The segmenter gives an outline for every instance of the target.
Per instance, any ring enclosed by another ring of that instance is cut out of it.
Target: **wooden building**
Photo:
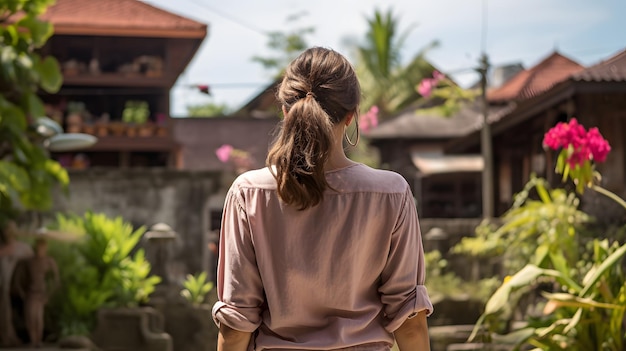
[[[379,150],[382,167],[397,171],[411,184],[414,195],[417,199],[418,210],[423,218],[448,218],[455,217],[466,218],[479,217],[481,207],[480,198],[481,188],[480,183],[483,164],[480,155],[444,155],[444,147],[449,141],[463,136],[472,131],[482,118],[478,104],[471,103],[462,107],[459,112],[449,118],[434,114],[424,114],[419,112],[419,107],[413,106],[402,111],[366,134],[372,146]]]
[[[207,34],[207,25],[159,9],[140,1],[132,0],[58,0],[41,17],[54,25],[54,34],[42,50],[43,55],[52,55],[60,62],[63,76],[63,84],[58,94],[42,95],[49,116],[62,124],[67,132],[82,132],[96,135],[99,141],[88,149],[70,153],[55,153],[52,155],[68,168],[84,168],[88,166],[123,167],[137,166],[160,167],[176,167],[180,165],[179,146],[172,136],[173,121],[170,117],[170,90],[198,49]]]
[[[511,206],[513,195],[522,189],[532,172],[545,177],[555,185],[560,184],[560,176],[554,174],[554,164],[557,153],[544,150],[542,143],[544,134],[557,123],[575,117],[587,128],[597,127],[611,145],[612,149],[605,163],[598,165],[598,169],[603,174],[602,185],[621,196],[626,196],[626,153],[624,139],[626,132],[626,49],[597,64],[587,68],[574,69],[559,81],[524,99],[516,101],[511,111],[492,123],[492,129],[496,186],[495,191],[496,201],[499,205],[499,215]],[[480,148],[479,131],[477,130],[457,140],[448,146],[447,151],[455,153],[464,152],[471,153]],[[594,214],[602,216],[612,216],[608,208],[603,206],[594,206],[592,201],[587,201],[587,209]],[[624,218],[623,210],[614,216]]]
[[[379,149],[383,165],[400,173],[413,185],[413,190],[418,202],[418,208],[422,217],[433,218],[474,218],[482,216],[482,172],[483,166],[479,137],[483,119],[479,101],[462,106],[458,113],[450,117],[419,114],[419,105],[404,110],[366,135],[372,140],[372,145]],[[548,89],[573,73],[581,71],[584,67],[555,51],[531,68],[519,70],[506,81],[488,90],[488,122],[494,123],[505,118],[522,102]],[[503,187],[497,196],[505,191],[509,196],[506,201],[499,201],[501,209],[508,205],[511,191]],[[529,144],[521,136],[515,135],[510,138]],[[499,145],[494,145],[494,150],[500,152]],[[518,173],[523,170],[515,168],[512,172]],[[519,151],[515,148],[511,155],[516,155]],[[507,178],[507,174],[503,173],[499,176]]]

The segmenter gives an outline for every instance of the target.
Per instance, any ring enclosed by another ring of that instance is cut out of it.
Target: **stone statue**
[[[35,255],[29,258],[24,261],[23,272],[26,276],[19,279],[21,283],[16,286],[19,295],[24,301],[24,312],[26,327],[28,331],[31,346],[40,347],[43,339],[44,323],[44,311],[50,295],[59,285],[59,276],[57,264],[53,258],[47,255],[47,241],[43,238],[37,238],[34,245]]]
[[[33,254],[31,247],[27,244],[17,240],[17,228],[14,221],[8,221],[0,230],[0,306],[0,346],[18,346],[21,342],[17,337],[15,331],[12,318],[11,293],[11,283],[14,270],[18,261],[31,257]]]

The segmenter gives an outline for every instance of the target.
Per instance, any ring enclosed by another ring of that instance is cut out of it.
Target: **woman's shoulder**
[[[341,170],[329,173],[331,186],[340,188],[344,192],[348,191],[357,192],[397,193],[405,193],[409,187],[408,182],[399,174],[390,170],[378,169],[359,163]]]
[[[275,179],[273,175],[268,167],[246,171],[238,176],[233,183],[233,187],[240,188],[248,188],[271,189],[276,189],[276,183]]]

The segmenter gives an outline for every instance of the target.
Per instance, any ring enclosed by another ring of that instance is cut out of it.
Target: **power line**
[[[269,33],[265,31],[232,15],[217,9],[205,3],[194,0],[189,0],[191,4],[205,11],[211,12],[216,15],[220,17],[243,27],[263,36],[267,36]],[[139,0],[141,1],[155,5],[158,7],[161,7],[153,0]]]
[[[220,10],[216,9],[216,8],[205,3],[197,0],[188,0],[193,4],[202,9],[213,13],[223,18],[240,26],[250,30],[258,34],[265,36],[269,35],[267,32],[253,25],[234,16]]]
[[[237,83],[213,83],[207,84],[212,88],[218,88],[222,89],[227,88],[252,88],[270,85],[272,83],[264,82],[266,83],[256,82],[239,82]],[[190,84],[186,83],[184,84],[175,85],[174,88],[196,88],[202,84]]]

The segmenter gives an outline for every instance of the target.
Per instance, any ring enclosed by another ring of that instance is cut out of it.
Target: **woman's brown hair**
[[[287,67],[282,81],[278,88],[277,97],[286,112],[279,135],[270,150],[266,162],[276,178],[278,194],[283,201],[302,210],[316,205],[322,200],[324,191],[329,187],[323,170],[334,142],[333,126],[343,121],[350,114],[356,114],[360,100],[360,87],[354,69],[344,56],[332,50],[318,47],[314,47],[307,50],[300,55]]]

